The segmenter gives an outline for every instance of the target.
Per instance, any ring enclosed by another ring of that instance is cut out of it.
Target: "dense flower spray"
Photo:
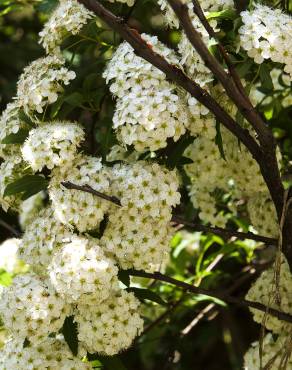
[[[113,118],[113,127],[120,145],[112,148],[105,163],[99,158],[85,154],[82,146],[86,131],[76,122],[63,121],[43,122],[40,118],[75,76],[75,72],[68,69],[61,49],[62,43],[69,34],[77,35],[94,15],[76,0],[61,0],[40,34],[40,42],[48,55],[26,66],[18,82],[16,100],[7,106],[0,119],[0,155],[3,161],[0,167],[0,203],[3,209],[18,211],[23,234],[21,239],[10,239],[0,246],[3,268],[13,272],[19,258],[29,265],[29,273],[16,276],[11,286],[2,289],[0,304],[0,314],[10,337],[0,353],[0,366],[2,370],[47,369],[75,370],[92,368],[86,360],[86,351],[103,355],[114,355],[130,346],[137,335],[143,331],[143,320],[140,314],[140,303],[134,294],[122,289],[118,279],[118,269],[134,269],[152,271],[163,269],[167,263],[170,252],[170,241],[174,231],[171,221],[173,210],[180,202],[180,171],[170,169],[154,159],[157,153],[171,142],[175,143],[186,133],[194,139],[183,154],[189,160],[184,168],[189,180],[189,196],[201,220],[212,225],[224,226],[228,219],[218,206],[218,193],[229,197],[228,208],[236,213],[238,200],[243,198],[252,226],[263,235],[276,237],[279,232],[274,207],[257,165],[246,148],[239,146],[237,140],[217,122],[209,110],[192,97],[167,80],[165,74],[135,54],[133,48],[125,42],[120,43],[102,74],[116,102]],[[291,28],[291,17],[259,4],[252,10],[241,13],[243,24],[240,29],[240,45],[256,63],[263,63],[265,59],[284,63],[288,83],[291,73],[291,47],[287,36]],[[142,37],[153,50],[178,67],[212,94],[217,101],[235,118],[237,109],[224,95],[221,87],[183,32],[176,52],[163,44],[154,36],[143,34]],[[269,298],[275,293],[266,289],[274,284],[273,269],[266,270],[249,290],[247,298],[290,313],[292,305],[288,287],[291,282],[291,275],[287,263],[283,257],[280,288],[282,307]],[[17,195],[5,195],[7,185],[27,175],[39,174],[42,170],[49,179],[48,194],[41,192],[26,200]],[[279,338],[267,334],[264,340],[264,361],[268,361],[270,352],[278,351],[286,340],[288,331],[279,320],[269,317],[264,326]],[[74,357],[60,334],[65,320],[73,315],[81,350]],[[211,1],[200,2],[205,15],[234,7],[232,0]],[[192,0],[185,0],[194,26],[207,46],[213,42],[195,15]],[[158,0],[167,25],[179,28],[179,21],[165,0]],[[257,353],[259,346],[256,342],[245,355],[246,369],[253,370],[260,368]],[[28,134],[23,144],[8,144],[7,137],[23,131]],[[66,187],[66,182],[89,187],[91,192],[84,192]],[[261,322],[264,315],[252,310],[256,322]],[[210,24],[217,32],[220,28],[220,23],[211,19]],[[91,193],[101,193],[113,198],[115,203]],[[147,152],[151,154],[147,160],[139,160],[139,156]],[[24,113],[30,118],[31,127],[23,119]],[[130,6],[135,3],[131,0],[120,0]],[[129,146],[134,147],[131,155],[126,151]],[[253,91],[254,100],[262,98]],[[4,248],[9,248],[9,262]],[[255,133],[247,126],[253,138]],[[221,138],[221,151],[217,148]]]

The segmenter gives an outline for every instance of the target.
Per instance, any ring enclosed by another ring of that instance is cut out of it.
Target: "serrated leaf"
[[[78,353],[78,336],[77,323],[74,322],[74,316],[70,316],[65,318],[65,320],[61,331],[63,335],[65,340],[69,347],[73,355],[76,356]]]
[[[122,283],[128,287],[130,286],[130,278],[129,271],[127,270],[119,270],[118,274],[118,278]]]
[[[7,185],[4,192],[4,196],[9,196],[14,195],[19,193],[23,193],[22,199],[24,200],[37,193],[42,190],[45,190],[48,186],[48,180],[42,176],[38,175],[27,175]]]
[[[29,130],[25,129],[20,129],[17,133],[13,133],[9,135],[8,135],[2,140],[2,144],[22,144],[25,140],[27,137],[29,133]]]
[[[143,301],[145,300],[149,300],[164,306],[168,304],[156,293],[148,289],[137,288],[133,287],[134,288],[128,288],[127,291],[132,292],[134,293],[137,298]]]
[[[259,75],[261,83],[261,87],[265,89],[267,92],[273,90],[274,87],[273,84],[269,69],[267,65],[263,63],[264,64],[261,64],[259,71]]]
[[[220,124],[217,120],[216,123],[216,133],[215,142],[218,147],[221,156],[225,161],[226,159],[224,151],[223,142],[220,128]]]

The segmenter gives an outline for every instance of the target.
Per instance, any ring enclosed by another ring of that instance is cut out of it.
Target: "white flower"
[[[63,298],[67,302],[75,302],[92,305],[97,305],[108,297],[111,291],[118,286],[117,274],[118,270],[112,261],[104,255],[103,251],[99,246],[99,241],[88,237],[81,237],[73,236],[70,241],[62,245],[58,252],[55,253],[49,266],[49,272],[51,281],[56,290]]]
[[[264,62],[264,60],[269,59],[276,63],[280,63],[285,65],[285,71],[290,74],[290,81],[292,77],[291,63],[292,57],[291,51],[292,49],[292,44],[291,37],[286,36],[292,34],[292,20],[290,16],[283,13],[277,9],[272,9],[266,6],[260,4],[256,4],[254,9],[247,11],[241,13],[243,25],[239,30],[241,47],[246,50],[248,54],[256,63],[260,64]]]
[[[18,338],[14,339],[12,338],[6,342],[4,348],[1,349],[0,354],[0,364],[1,370],[70,370],[89,370],[93,367],[88,363],[86,363],[77,357],[73,356],[71,351],[63,338],[46,338],[42,343],[24,346],[23,342]]]
[[[3,242],[0,246],[0,269],[3,269],[10,273],[14,273],[15,269],[19,263],[18,256],[17,252],[21,243],[21,239],[11,238],[13,239],[8,239]]]
[[[38,343],[43,341],[49,334],[58,332],[61,328],[66,317],[70,315],[71,309],[69,305],[55,292],[49,281],[44,280],[34,274],[30,274],[20,275],[16,276],[11,286],[3,290],[0,302],[0,314],[5,324],[5,327],[16,337],[23,340],[26,338],[33,343]]]
[[[116,293],[100,304],[94,306],[78,305],[75,320],[78,325],[78,338],[80,341],[90,353],[98,353],[111,356],[118,353],[123,350],[127,349],[132,343],[135,337],[142,332],[143,326],[143,321],[138,312],[139,302],[135,297],[133,293],[129,293],[125,291],[121,291]]]
[[[71,231],[66,228],[62,223],[55,219],[53,211],[49,206],[39,212],[38,216],[26,227],[19,250],[19,254],[20,258],[30,265],[33,270],[39,274],[46,275],[47,271],[46,270],[53,256],[64,241],[69,240],[72,235]]]
[[[2,113],[0,120],[0,157],[5,159],[13,155],[20,155],[20,144],[5,144],[2,142],[7,136],[18,133],[20,129],[25,129],[25,124],[20,120],[19,115],[19,101],[15,101],[12,103],[8,104],[6,108]]]
[[[39,34],[40,38],[40,42],[46,50],[47,53],[54,53],[56,54],[60,52],[59,47],[69,32],[74,35],[78,34],[82,27],[86,24],[88,20],[94,17],[94,13],[91,12],[80,3],[76,0],[60,0],[59,4],[52,14],[47,22],[44,26],[43,30]]]
[[[52,171],[52,177],[49,189],[49,193],[55,213],[56,218],[66,225],[71,226],[75,226],[79,231],[83,232],[89,230],[96,229],[111,205],[109,201],[100,198],[94,195],[78,190],[70,190],[61,185],[61,182],[68,181],[78,185],[90,185],[93,189],[109,195],[109,186],[110,186],[108,170],[102,166],[100,158],[79,155],[72,165],[68,165],[67,167],[57,168]]]
[[[49,122],[31,130],[22,148],[23,159],[28,162],[34,171],[39,171],[44,167],[51,169],[56,166],[64,166],[73,162],[76,155],[77,148],[79,147],[84,138],[84,131],[80,124],[68,122]]]
[[[247,300],[259,302],[268,307],[274,308],[283,312],[290,314],[292,314],[291,278],[291,274],[289,266],[284,255],[281,255],[281,264],[279,284],[279,289],[277,292],[280,298],[280,307],[275,299],[276,295],[275,286],[275,277],[274,266],[263,272],[250,289],[246,296]],[[267,314],[265,320],[263,321],[265,314],[264,312],[252,308],[250,309],[253,314],[253,318],[258,324],[263,322],[266,328],[274,333],[279,334],[291,331],[291,324],[280,320],[274,316]]]
[[[156,271],[165,267],[169,259],[170,247],[170,242],[174,232],[169,223],[169,214],[165,220],[163,217],[151,217],[148,211],[134,209],[120,208],[110,215],[109,220],[104,233],[101,239],[101,244],[106,250],[110,254],[116,259],[118,264],[124,269],[134,268],[138,270],[150,271]]]
[[[263,338],[262,345],[262,366],[266,367],[268,365],[270,370],[276,370],[280,369],[281,360],[285,352],[285,348],[289,342],[289,337],[282,333],[276,340],[270,332]],[[261,365],[260,356],[260,346],[259,342],[254,342],[246,353],[244,357],[244,370],[256,370],[260,369]],[[286,370],[292,370],[292,361],[291,356],[288,360]]]
[[[35,112],[42,113],[45,106],[54,103],[57,99],[59,93],[63,91],[63,85],[68,85],[70,81],[76,77],[75,72],[71,71],[64,67],[65,60],[58,56],[48,56],[36,60],[24,69],[23,73],[20,77],[17,87],[17,96],[19,103],[23,108],[26,114],[31,115]]]

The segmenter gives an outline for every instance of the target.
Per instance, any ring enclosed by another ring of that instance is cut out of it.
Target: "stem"
[[[200,294],[204,295],[234,304],[239,306],[252,308],[269,314],[279,319],[280,320],[292,323],[292,317],[291,315],[277,310],[266,306],[259,302],[250,301],[243,299],[237,298],[229,295],[223,292],[223,293],[218,292],[205,289],[180,281],[168,276],[164,275],[159,272],[150,273],[142,271],[130,270],[128,275],[139,277],[152,279],[165,282],[176,286],[195,294]]]

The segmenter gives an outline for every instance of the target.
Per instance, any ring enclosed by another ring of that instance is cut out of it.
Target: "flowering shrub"
[[[31,62],[20,75],[15,98],[4,110],[0,119],[0,204],[2,208],[18,214],[21,232],[3,222],[5,228],[18,235],[0,245],[0,271],[4,273],[1,285],[0,315],[5,333],[5,340],[0,352],[0,369],[92,369],[100,366],[124,368],[119,356],[129,349],[180,305],[185,309],[209,300],[210,311],[227,302],[250,307],[253,319],[269,332],[245,352],[244,363],[247,370],[291,367],[292,299],[291,289],[292,245],[292,212],[289,181],[283,185],[282,173],[289,172],[289,157],[282,142],[276,142],[277,130],[272,131],[274,114],[291,121],[289,106],[291,99],[291,17],[279,9],[256,3],[240,13],[231,0],[212,1],[158,0],[159,14],[165,34],[177,36],[176,41],[162,42],[155,36],[134,29],[126,23],[147,6],[131,0],[104,6],[94,0],[59,0],[44,24],[38,40],[47,55]],[[219,262],[250,266],[260,252],[267,253],[266,269],[257,277],[244,298],[235,298],[233,285],[222,293],[217,285],[238,279],[235,271],[214,270]],[[184,338],[205,314],[205,309],[186,328],[174,327],[169,337]],[[180,353],[176,350],[166,358],[173,365],[180,361]],[[182,225],[203,235],[179,232]],[[124,20],[105,9],[111,9],[118,14],[126,12]],[[167,284],[183,288],[181,293]],[[170,306],[161,313],[166,300]]]

